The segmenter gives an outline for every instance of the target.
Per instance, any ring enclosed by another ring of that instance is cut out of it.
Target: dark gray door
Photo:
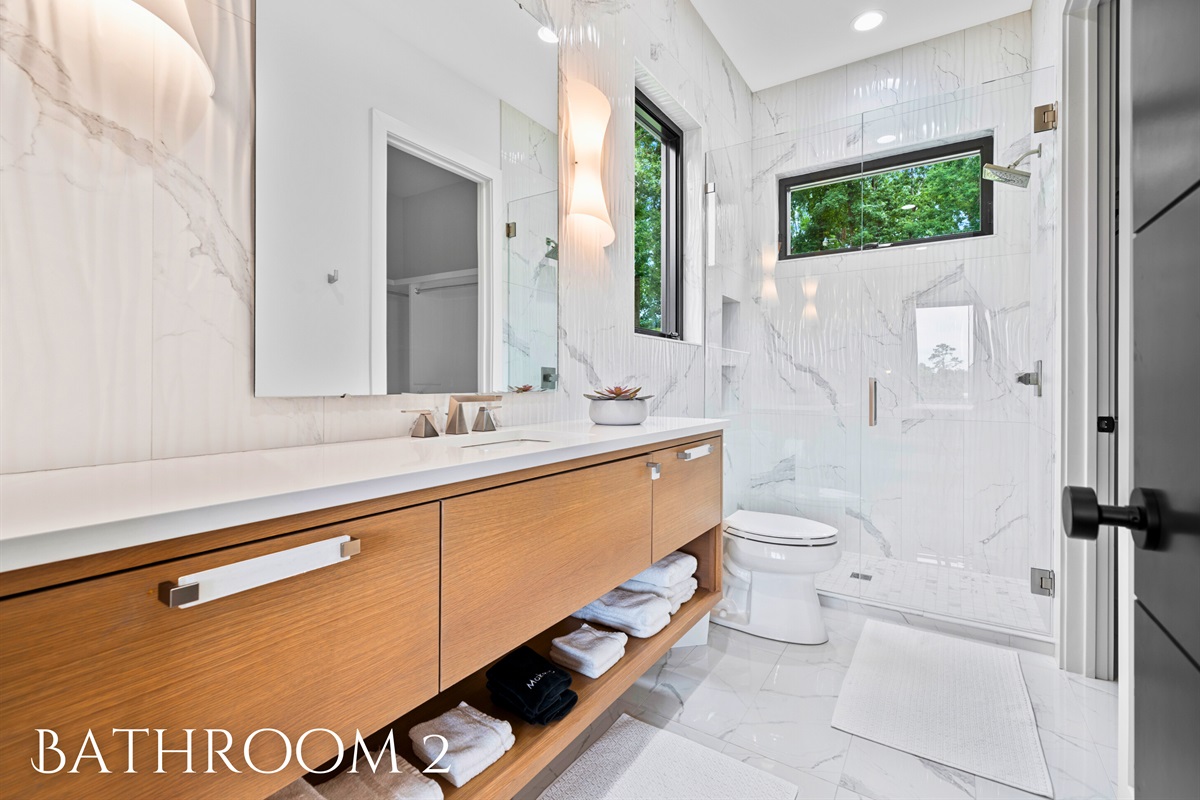
[[[1162,530],[1156,548],[1136,550],[1134,566],[1135,616],[1134,626],[1135,794],[1140,799],[1200,797],[1200,190],[1200,50],[1195,37],[1200,33],[1200,4],[1194,0],[1131,0],[1132,175],[1134,229],[1132,275],[1133,476],[1137,486],[1158,491]]]
[[[1064,520],[1068,535],[1094,539],[1099,524],[1131,528],[1137,548],[1134,563],[1134,784],[1138,800],[1199,797],[1200,793],[1200,187],[1200,51],[1195,38],[1200,29],[1200,3],[1196,0],[1130,0],[1130,62],[1133,139],[1131,143],[1132,216],[1122,213],[1122,221],[1133,228],[1132,319],[1120,323],[1132,326],[1132,449],[1134,489],[1128,506],[1098,506],[1092,490],[1068,486],[1064,498]]]

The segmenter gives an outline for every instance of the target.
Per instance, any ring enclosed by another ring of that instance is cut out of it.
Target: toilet
[[[727,519],[724,537],[724,597],[714,610],[712,621],[717,624],[767,638],[797,644],[822,644],[828,640],[815,587],[816,574],[836,567],[840,554],[836,528],[816,521],[790,515],[738,510]]]

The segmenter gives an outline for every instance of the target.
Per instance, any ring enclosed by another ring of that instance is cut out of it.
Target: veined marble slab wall
[[[0,351],[0,472],[17,472],[406,434],[414,418],[403,409],[446,405],[442,396],[264,399],[253,397],[253,0],[188,0],[193,23],[217,83],[211,100],[196,90],[153,29],[113,10],[120,5],[74,0],[0,0],[0,84],[5,106],[0,128],[0,307],[4,330]],[[604,183],[618,239],[606,249],[585,238],[565,219],[560,232],[559,393],[506,397],[499,419],[509,425],[585,416],[584,392],[602,383],[638,383],[655,395],[653,413],[698,416],[705,412],[705,350],[699,345],[639,337],[633,333],[632,198],[634,64],[638,61],[701,126],[701,152],[751,140],[751,92],[688,0],[544,0],[533,11],[559,31],[564,92],[573,79],[593,83],[609,96],[614,112],[606,143]],[[702,159],[691,159],[686,179],[696,193],[702,192]]]
[[[847,551],[1024,578],[1031,565],[1053,567],[1058,336],[1056,133],[1031,135],[1032,104],[1054,100],[1054,69],[1029,74],[1034,62],[1030,13],[1024,13],[754,93],[754,142],[709,155],[710,180],[717,181],[722,221],[742,220],[717,229],[723,295],[738,300],[749,332],[749,365],[739,382],[750,401],[750,452],[745,475],[740,507],[800,514],[837,526]],[[873,156],[882,151],[964,138],[985,130],[995,130],[995,161],[1007,164],[1032,145],[1044,144],[1029,191],[995,186],[995,237],[776,262],[777,177]],[[963,375],[954,399],[924,379],[917,364],[927,349],[921,317],[940,313],[961,316]],[[1014,373],[1030,369],[1041,358],[1047,387],[1042,399],[1014,381]],[[879,380],[879,425],[867,427],[867,378]]]

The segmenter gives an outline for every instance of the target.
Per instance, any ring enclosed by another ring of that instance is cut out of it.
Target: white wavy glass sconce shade
[[[585,83],[575,82],[569,85],[567,103],[570,116],[570,129],[575,158],[572,189],[568,213],[592,230],[603,246],[611,244],[615,238],[615,231],[608,211],[601,178],[603,144],[611,113],[610,102],[597,87]]]
[[[138,5],[144,8],[165,25],[177,36],[179,41],[188,48],[200,64],[207,79],[207,95],[212,96],[215,90],[215,82],[212,72],[200,47],[192,24],[185,0],[132,0]]]

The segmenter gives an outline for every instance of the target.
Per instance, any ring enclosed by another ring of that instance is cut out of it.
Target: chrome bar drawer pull
[[[361,541],[345,535],[328,539],[180,577],[176,582],[167,581],[159,584],[159,600],[171,608],[187,608],[343,562],[361,551]]]
[[[651,472],[651,480],[654,481],[658,480],[661,476],[661,464],[657,462],[647,462],[647,466]]]
[[[678,453],[677,456],[680,460],[689,461],[704,457],[710,455],[714,452],[714,448],[712,444],[706,444],[700,446],[688,449]]]

